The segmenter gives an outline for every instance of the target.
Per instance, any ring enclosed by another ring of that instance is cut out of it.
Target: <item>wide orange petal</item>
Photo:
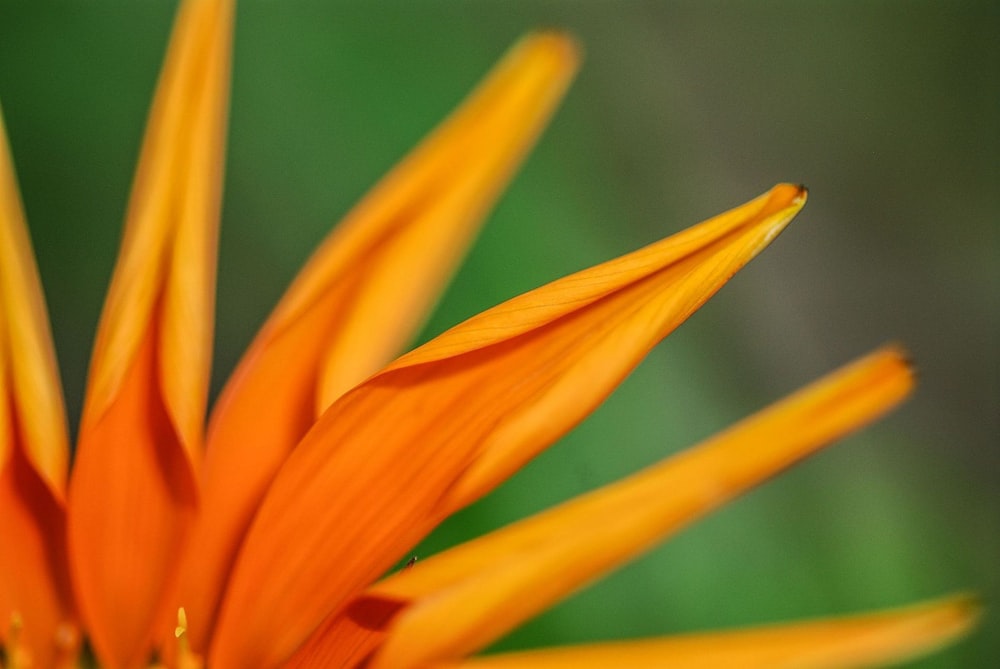
[[[805,203],[802,188],[780,185],[755,201],[657,244],[546,286],[464,323],[393,364],[338,400],[320,419],[278,473],[248,533],[225,598],[210,659],[218,666],[273,666],[288,657],[322,621],[386,569],[443,518],[489,490],[586,416],[664,335],[677,326],[776,235]]]
[[[810,386],[702,444],[627,479],[455,549],[395,576],[371,589],[372,596],[396,601],[421,597],[393,625],[387,640],[371,667],[418,666],[421,662],[460,657],[484,646],[571,593],[708,512],[834,440],[884,414],[910,392],[914,379],[903,357],[892,348],[867,357]]]
[[[342,656],[358,660],[377,650],[369,666],[395,668],[460,657],[476,651],[559,600],[729,500],[836,439],[878,417],[897,404],[912,389],[912,375],[901,353],[891,348],[873,354],[817,382],[696,447],[623,480],[425,560],[372,586],[337,619],[330,619],[302,650],[302,667],[340,664]],[[380,619],[365,614],[375,611],[392,612]]]
[[[425,666],[432,669],[603,669],[610,667],[621,669],[820,669],[859,669],[879,667],[912,659],[933,651],[967,633],[975,624],[982,610],[971,597],[957,596],[900,609],[854,616],[720,632],[692,634],[667,638],[609,643],[504,654]]]
[[[65,518],[64,504],[68,453],[65,415],[47,316],[9,154],[3,120],[0,115],[0,538],[0,645],[10,644],[11,622],[17,617],[22,628],[18,642],[39,666],[53,666],[57,654],[71,651],[72,635],[66,636],[73,616],[68,577],[64,536]],[[62,639],[63,649],[56,646]]]
[[[199,457],[211,351],[215,261],[224,138],[227,112],[232,2],[228,0],[187,0],[180,8],[151,113],[131,199],[122,246],[102,317],[93,354],[75,465],[70,486],[68,520],[72,575],[81,612],[102,665],[111,668],[138,666],[147,659],[154,619],[176,570],[180,546],[197,502],[196,469]]]
[[[203,649],[239,544],[266,488],[290,451],[331,401],[386,363],[411,336],[477,230],[488,209],[545,124],[575,71],[577,58],[573,43],[563,35],[542,32],[522,40],[463,105],[363,199],[312,258],[276,309],[239,366],[214,410],[209,432],[203,490],[205,505],[194,531],[178,602],[188,610],[192,646]]]

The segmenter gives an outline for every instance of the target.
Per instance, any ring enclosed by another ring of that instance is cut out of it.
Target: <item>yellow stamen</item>
[[[30,652],[21,639],[24,626],[23,618],[17,610],[11,613],[6,645],[4,649],[6,654],[6,664],[0,664],[0,669],[29,669],[33,666]]]
[[[184,636],[187,629],[187,619],[185,609],[181,606],[178,610],[178,615],[177,617],[178,623],[175,629],[175,636],[178,640],[178,643],[186,643]]]
[[[168,664],[175,669],[204,669],[204,663],[201,657],[191,650],[188,635],[188,622],[186,612],[183,607],[179,607],[177,614],[177,623],[174,630],[175,642],[175,655],[172,661],[159,661],[150,665],[147,669],[167,669]]]
[[[177,659],[176,665],[177,669],[203,669],[204,664],[201,657],[191,650],[187,634],[188,626],[187,616],[184,607],[179,607],[177,615],[177,624],[175,628],[174,633],[176,639]]]

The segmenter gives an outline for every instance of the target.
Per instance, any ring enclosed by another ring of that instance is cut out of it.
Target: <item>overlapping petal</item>
[[[95,344],[77,456],[68,493],[65,419],[41,292],[0,120],[0,583],[0,666],[77,667],[79,614],[103,667],[118,669],[145,667],[156,645],[165,666],[199,668],[207,646],[212,667],[328,667],[475,669],[587,667],[780,667],[804,669],[875,666],[929,650],[968,631],[979,613],[971,598],[958,597],[885,613],[754,629],[472,658],[471,654],[557,601],[761,481],[888,410],[910,391],[913,379],[902,352],[891,347],[872,354],[679,456],[618,482],[371,583],[444,518],[487,493],[591,412],[657,342],[679,325],[784,228],[805,202],[805,188],[787,185],[657,244],[550,284],[469,320],[376,373],[417,328],[487,211],[547,121],[577,67],[573,40],[552,31],[531,35],[516,46],[469,99],[366,197],[322,246],[276,308],[228,385],[210,423],[207,468],[202,469],[202,426],[210,361],[216,247],[234,0],[183,0],[154,102],[118,260]],[[164,646],[164,631],[177,612],[176,647]]]
[[[422,597],[394,623],[388,639],[372,663],[372,668],[414,666],[426,661],[459,657],[482,647],[595,578],[744,491],[841,436],[881,416],[909,393],[913,378],[902,356],[895,350],[876,353],[807,388],[695,448],[625,480],[459,548],[439,561],[431,559],[373,588],[371,596],[393,600]],[[444,576],[448,583],[435,583]]]
[[[280,470],[249,531],[225,597],[210,660],[220,666],[274,666],[287,658],[325,617],[347,603],[446,516],[484,494],[585,417],[663,336],[676,327],[782,230],[805,202],[804,188],[782,185],[745,205],[649,247],[566,278],[479,315],[402,358],[344,396],[327,410]]]
[[[229,58],[233,7],[231,0],[186,0],[180,8],[151,112],[127,217],[124,239],[97,334],[69,496],[68,531],[75,593],[93,644],[103,664],[110,668],[141,666],[148,656],[155,619],[176,571],[179,549],[197,502],[196,480],[211,352],[215,263],[224,138],[228,103]]]
[[[45,307],[7,145],[5,126],[0,116],[0,506],[0,642],[9,647],[13,641],[9,636],[19,628],[19,649],[41,666],[52,666],[59,653],[71,652],[75,641],[70,629],[73,615],[68,579],[64,533],[65,521],[65,493],[68,453],[65,415]]]
[[[660,639],[599,644],[506,654],[431,665],[427,669],[604,669],[611,666],[620,669],[819,669],[866,669],[907,660],[936,649],[968,632],[979,617],[980,607],[972,597],[958,596],[905,608],[872,614],[746,629],[737,631],[696,634]]]
[[[899,350],[888,348],[855,362],[697,446],[633,476],[425,560],[374,585],[342,615],[330,619],[298,654],[296,667],[334,666],[367,658],[367,666],[400,668],[462,657],[481,648],[574,591],[739,494],[845,434],[881,416],[909,394],[913,383],[911,372]]]
[[[514,47],[476,92],[439,128],[363,199],[309,262],[263,328],[222,395],[210,425],[203,490],[205,505],[195,529],[178,600],[188,610],[193,647],[203,649],[240,541],[265,490],[289,452],[332,400],[385,364],[412,335],[473,236],[488,209],[538,135],[570,81],[578,60],[574,43],[561,33],[541,33],[529,36]]]

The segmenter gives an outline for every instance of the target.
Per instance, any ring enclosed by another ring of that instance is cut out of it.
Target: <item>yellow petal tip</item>
[[[782,206],[795,208],[797,210],[804,206],[808,198],[808,189],[804,184],[781,183],[774,186],[770,192],[772,201],[780,202]]]
[[[970,631],[977,625],[987,609],[984,601],[977,593],[961,593],[949,597],[941,601],[939,605],[942,613],[955,621],[958,634]]]
[[[973,593],[960,593],[922,604],[915,605],[912,609],[912,617],[915,622],[922,623],[919,638],[922,643],[915,645],[916,655],[927,653],[951,644],[972,632],[977,626],[985,610],[985,606],[979,596]]]
[[[578,69],[582,58],[582,48],[578,40],[568,32],[558,28],[545,28],[529,33],[517,44],[516,49],[523,52],[528,58],[547,65],[557,70],[572,73]]]
[[[808,197],[808,187],[804,184],[796,184],[797,192],[796,198],[802,203],[806,201]]]
[[[915,383],[916,379],[919,375],[919,369],[914,358],[906,346],[899,342],[889,342],[880,349],[880,353],[891,359],[893,364],[903,370],[910,379],[911,383]]]
[[[889,343],[872,353],[868,359],[883,366],[885,370],[885,376],[895,379],[899,386],[901,398],[911,393],[916,384],[917,372],[913,358],[906,347],[898,343]]]
[[[537,48],[546,50],[554,56],[571,63],[580,61],[582,53],[582,48],[578,39],[569,31],[556,27],[546,27],[535,30],[527,35],[525,39],[536,45]]]

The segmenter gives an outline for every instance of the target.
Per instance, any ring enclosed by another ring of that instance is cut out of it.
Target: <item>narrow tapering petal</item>
[[[392,600],[421,599],[396,621],[371,668],[418,666],[423,662],[459,657],[474,652],[586,584],[698,518],[834,440],[878,418],[902,400],[912,388],[912,374],[902,355],[893,348],[872,354],[810,386],[694,448],[634,476],[442,555],[439,560],[431,558],[373,588],[372,596]]]
[[[340,608],[446,516],[484,494],[587,415],[654,345],[691,314],[786,225],[806,200],[802,188],[781,185],[752,202],[652,246],[556,282],[475,317],[397,361],[338,400],[320,419],[281,469],[248,533],[225,598],[210,659],[219,666],[271,667],[286,659],[327,616]]]
[[[470,98],[439,128],[364,198],[313,257],[271,316],[231,379],[211,419],[204,482],[204,510],[194,532],[178,602],[189,611],[191,643],[202,650],[239,543],[266,487],[289,452],[332,400],[386,363],[412,335],[452,271],[493,202],[535,140],[568,85],[578,61],[575,46],[564,34],[542,33],[526,37],[501,62]]]
[[[396,668],[461,657],[474,652],[556,602],[736,496],[834,440],[882,415],[906,396],[913,384],[912,373],[899,351],[889,348],[871,355],[815,383],[694,448],[621,481],[433,557],[427,558],[373,586],[342,615],[330,619],[300,652],[303,667],[339,664],[347,649],[356,658],[377,652],[369,666]],[[377,611],[391,613],[377,620],[371,613]]]
[[[694,634],[660,639],[620,642],[512,653],[425,666],[429,669],[604,669],[610,667],[621,669],[872,669],[909,660],[936,650],[967,633],[979,618],[980,608],[974,598],[958,596],[905,608],[877,613],[723,632]]]
[[[227,105],[233,3],[229,0],[186,0],[180,8],[151,112],[127,217],[125,233],[95,343],[76,460],[70,487],[68,525],[73,580],[82,615],[102,664],[110,669],[140,666],[148,657],[155,616],[176,571],[181,544],[196,503],[196,471],[201,445],[211,348],[216,243]]]
[[[65,547],[65,493],[68,450],[64,409],[45,307],[8,148],[4,123],[0,115],[0,645],[8,643],[13,619],[21,626],[20,642],[37,666],[51,666],[58,651],[59,630],[72,624],[72,604],[69,588]]]
[[[65,496],[68,456],[66,425],[62,396],[44,301],[25,222],[14,171],[7,144],[5,127],[0,114],[0,316],[0,336],[5,343],[0,349],[0,355],[7,359],[7,382],[10,386],[7,396],[0,400],[16,412],[24,440],[23,446],[32,466],[56,499],[62,502]],[[0,462],[6,458],[8,444],[0,442]]]

